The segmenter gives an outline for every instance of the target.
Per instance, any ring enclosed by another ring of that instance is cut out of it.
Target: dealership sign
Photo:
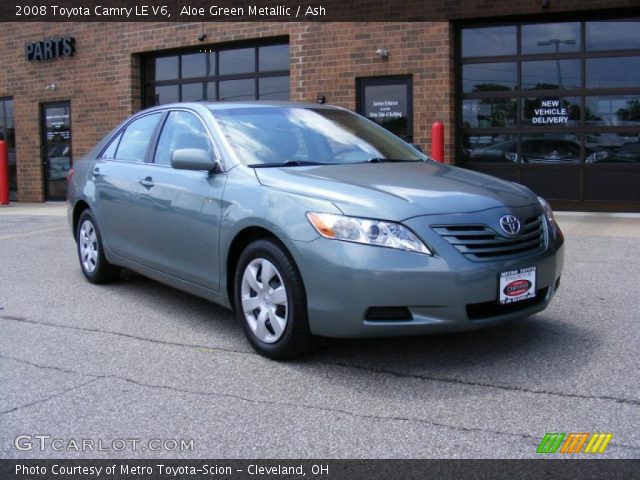
[[[541,99],[540,104],[537,108],[534,109],[534,115],[532,118],[532,124],[541,124],[545,125],[550,124],[567,124],[570,113],[569,109],[560,105],[560,100],[556,99]]]
[[[26,60],[29,61],[48,60],[60,57],[69,57],[75,54],[75,37],[60,37],[58,38],[53,38],[48,40],[28,43],[25,46],[25,52]]]

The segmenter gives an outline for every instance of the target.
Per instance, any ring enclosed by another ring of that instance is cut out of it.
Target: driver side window
[[[171,111],[168,116],[159,138],[154,158],[154,163],[160,165],[171,165],[171,156],[176,149],[193,148],[206,150],[213,157],[213,148],[207,131],[202,123],[194,114],[183,111]]]

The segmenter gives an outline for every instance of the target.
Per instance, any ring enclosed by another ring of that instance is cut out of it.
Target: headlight
[[[538,200],[542,207],[545,213],[545,215],[550,222],[554,222],[554,215],[551,207],[547,201],[541,197],[538,197]]]
[[[406,250],[432,255],[431,250],[407,228],[397,223],[331,214],[308,212],[306,217],[319,234],[326,238]]]

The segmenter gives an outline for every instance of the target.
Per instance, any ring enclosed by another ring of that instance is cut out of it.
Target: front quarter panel
[[[293,248],[295,242],[310,242],[318,238],[318,234],[306,218],[306,212],[313,211],[340,214],[339,209],[331,202],[286,192],[263,186],[258,181],[252,169],[242,166],[230,170],[224,198],[221,227],[221,262],[223,270],[221,278],[226,278],[227,257],[232,243],[236,237],[248,228],[260,228],[266,230],[275,236],[289,248]],[[296,251],[290,253],[296,258]]]

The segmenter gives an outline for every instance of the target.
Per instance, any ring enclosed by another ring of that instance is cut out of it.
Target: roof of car
[[[340,109],[340,107],[330,105],[314,103],[295,102],[291,101],[257,101],[225,101],[215,102],[211,101],[191,102],[183,102],[160,105],[147,110],[183,107],[193,107],[198,108],[203,106],[213,110],[220,110],[241,108],[254,107],[287,107],[333,109]]]

